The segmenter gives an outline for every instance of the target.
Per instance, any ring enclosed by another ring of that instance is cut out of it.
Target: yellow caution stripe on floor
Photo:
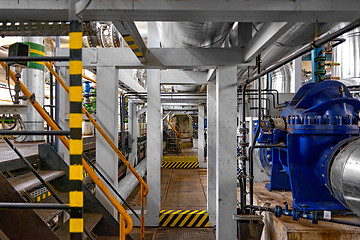
[[[162,164],[162,168],[179,168],[186,169],[193,168],[197,168],[199,167],[199,163],[194,161],[163,161]]]
[[[35,200],[37,201],[35,202],[41,202],[39,201],[43,200],[48,197],[52,195],[51,194],[48,190],[48,192],[42,194],[38,196],[37,196]]]
[[[159,222],[159,226],[164,227],[173,227],[196,228],[200,228],[209,227],[209,216],[206,210],[161,210],[160,213]]]
[[[190,142],[186,142],[188,143],[180,143],[180,148],[189,148],[193,147],[192,143]]]
[[[163,161],[198,161],[198,156],[163,156]]]

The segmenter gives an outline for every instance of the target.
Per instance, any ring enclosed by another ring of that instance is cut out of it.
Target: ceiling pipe
[[[350,31],[360,26],[360,19],[358,19],[343,28],[342,28],[330,34],[308,44],[302,48],[291,55],[281,60],[277,63],[269,67],[265,70],[258,74],[248,79],[244,82],[241,82],[238,80],[237,86],[249,84],[261,77],[273,71],[299,57],[309,52],[314,49],[318,48],[324,44],[340,36],[345,33]]]

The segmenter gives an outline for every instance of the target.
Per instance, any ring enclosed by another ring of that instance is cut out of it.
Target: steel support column
[[[295,93],[299,90],[302,85],[302,57],[300,57],[294,60],[293,61],[293,72],[294,76],[293,77],[293,81],[291,85],[291,92]]]
[[[159,216],[161,200],[161,177],[162,143],[162,117],[160,87],[160,70],[148,70],[147,75],[147,133],[147,181],[150,191],[147,197],[147,203],[146,226],[158,226],[159,222]],[[154,22],[149,22],[148,27],[148,47],[160,47],[156,23]]]
[[[205,140],[204,121],[205,113],[205,109],[204,105],[199,105],[198,108],[198,157],[199,167],[202,168],[206,168],[206,165],[204,157]]]
[[[135,167],[135,163],[137,163],[137,125],[138,119],[137,121],[136,107],[136,103],[132,102],[134,101],[129,100],[128,115],[128,130],[130,137],[131,155],[130,153],[129,160],[130,164]],[[127,174],[132,174],[128,168],[127,170]]]
[[[237,184],[236,171],[237,167],[236,148],[236,131],[237,93],[237,88],[235,87],[237,79],[237,70],[236,66],[228,66],[226,67],[218,67],[216,75],[216,119],[217,117],[216,127],[217,131],[216,136],[216,238],[232,240],[236,238],[237,233],[236,222],[233,218],[233,216],[237,211]]]
[[[215,226],[216,222],[216,161],[216,81],[210,81],[207,85],[207,210],[209,214],[209,226]]]
[[[114,143],[117,145],[118,141],[118,115],[117,117],[118,109],[118,77],[117,75],[118,71],[113,67],[97,67],[97,105],[96,107],[97,111],[96,116],[97,122]],[[117,190],[118,184],[118,156],[111,148],[102,136],[97,131],[96,138],[96,162],[99,169],[107,178]],[[118,213],[114,207],[109,202],[100,190],[98,188],[96,192],[98,198],[102,203],[115,218],[118,218]]]

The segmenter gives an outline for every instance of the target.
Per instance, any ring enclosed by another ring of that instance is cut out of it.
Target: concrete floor
[[[171,169],[161,168],[161,210],[207,210],[207,173],[206,169]],[[215,240],[215,232],[214,228],[146,228],[146,235],[145,239],[158,240],[191,240],[195,239],[200,240]],[[140,192],[131,197],[128,202],[136,209],[140,207]],[[197,156],[197,149],[191,148],[184,148],[178,156]],[[134,239],[138,239],[140,232],[138,228],[134,228],[131,235]]]
[[[206,210],[207,205],[206,200],[207,196],[206,195],[207,184],[206,175],[206,170],[198,169],[162,169],[161,178],[161,198],[162,196],[161,209],[164,210]]]

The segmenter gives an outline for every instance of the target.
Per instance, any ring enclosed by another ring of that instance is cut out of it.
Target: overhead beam
[[[205,72],[184,71],[183,71],[160,71],[160,84],[179,85],[183,84],[192,85],[200,85],[207,84],[207,73]]]
[[[112,22],[116,28],[120,33],[129,46],[132,50],[135,55],[140,61],[140,62],[144,63],[146,62],[146,58],[145,56],[147,47],[146,46],[134,22],[132,21],[114,21]]]
[[[273,22],[271,23],[265,23],[263,27],[261,28],[247,44],[244,51],[244,62],[248,62],[254,59],[263,51],[272,44],[282,35],[293,26],[293,23],[283,22]]]
[[[114,1],[92,0],[87,9],[82,12],[81,16],[83,21],[185,21],[202,22],[206,21],[219,22],[283,22],[287,21],[298,22],[315,22],[316,18],[320,22],[347,22],[356,18],[360,13],[360,1],[356,0],[318,0],[314,1],[304,0],[289,1],[279,0],[259,0],[255,1],[243,0],[222,1],[216,0],[183,0],[179,1],[159,0],[120,0]],[[24,20],[51,21],[68,21],[68,0],[34,0],[30,1],[26,0],[0,0],[0,12],[1,20],[18,21]]]
[[[135,92],[144,92],[147,90],[141,86],[131,75],[130,71],[126,69],[120,69],[118,70],[119,82],[119,87],[124,89],[128,91]]]
[[[207,73],[207,81],[214,81],[216,77],[216,70],[214,69],[209,69]]]
[[[114,66],[118,68],[131,69],[205,69],[214,68],[218,66],[227,66],[231,65],[244,66],[253,65],[253,63],[243,63],[243,50],[240,48],[148,48],[147,59],[147,63],[141,63],[129,48],[84,48],[82,52],[83,56],[83,68],[93,68],[97,66]],[[68,56],[69,50],[64,48],[60,48],[56,50],[56,56]],[[67,66],[68,62],[56,62],[57,66]]]

